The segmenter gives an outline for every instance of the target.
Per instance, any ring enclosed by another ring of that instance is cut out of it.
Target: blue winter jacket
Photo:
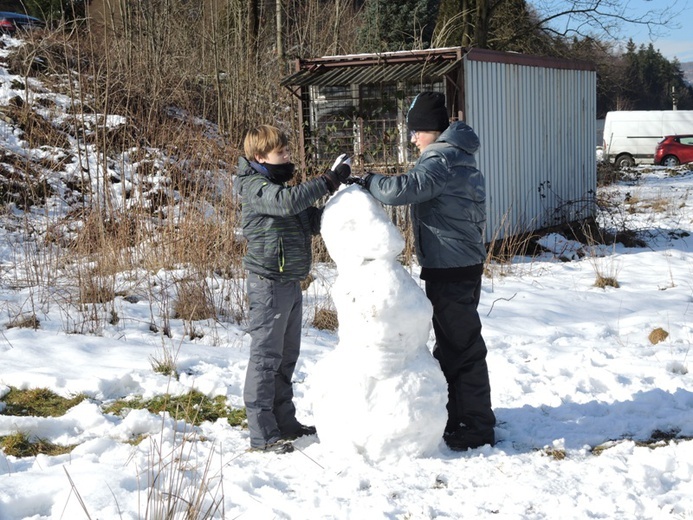
[[[445,269],[465,267],[483,264],[486,254],[484,243],[484,230],[486,218],[485,199],[485,178],[477,168],[473,154],[479,149],[479,139],[471,127],[462,122],[454,122],[441,134],[437,140],[426,148],[412,169],[405,174],[394,176],[372,175],[369,179],[368,189],[375,198],[385,204],[392,205],[410,204],[417,258],[421,267],[429,269]]]

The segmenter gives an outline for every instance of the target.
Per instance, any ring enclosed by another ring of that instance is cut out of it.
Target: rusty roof
[[[440,78],[457,67],[461,61],[462,56],[461,47],[433,49],[421,51],[403,51],[369,54],[359,54],[336,56],[330,56],[301,60],[297,61],[297,72],[284,78],[280,83],[284,86],[306,86],[311,85],[326,86],[356,84],[371,84],[385,82],[410,81],[420,81]]]
[[[442,77],[456,67],[462,60],[452,62],[446,61],[434,63],[400,63],[392,65],[388,64],[371,65],[363,67],[321,68],[310,70],[302,70],[281,80],[282,86],[327,86],[357,84],[371,84],[389,82],[436,79]]]
[[[428,81],[442,78],[461,65],[463,58],[479,61],[487,61],[552,68],[595,70],[593,64],[581,61],[526,55],[481,49],[467,49],[460,47],[450,47],[437,49],[334,56],[297,60],[296,72],[282,79],[281,86],[331,86],[355,84],[371,84],[402,81]]]

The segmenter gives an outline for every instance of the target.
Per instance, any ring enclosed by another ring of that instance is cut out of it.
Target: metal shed
[[[406,131],[405,116],[412,99],[420,91],[433,90],[445,93],[451,120],[464,120],[475,129],[481,140],[481,148],[477,155],[478,168],[487,176],[487,241],[590,218],[595,211],[596,167],[594,137],[596,130],[596,71],[592,63],[458,47],[425,50],[323,57],[296,61],[296,72],[281,81],[299,100],[301,160],[304,166],[314,163],[323,163],[336,153],[350,152],[363,169],[396,173],[406,170],[416,159]]]

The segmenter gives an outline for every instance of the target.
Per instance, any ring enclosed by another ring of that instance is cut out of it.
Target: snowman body
[[[431,324],[432,306],[422,290],[396,259],[404,247],[404,239],[376,200],[359,186],[350,186],[341,190],[328,202],[323,215],[321,232],[329,253],[337,265],[337,277],[332,293],[339,320],[339,341],[337,347],[316,365],[313,377],[313,411],[320,442],[333,451],[357,452],[373,461],[396,457],[428,456],[438,451],[446,421],[447,385],[439,366],[427,347]]]

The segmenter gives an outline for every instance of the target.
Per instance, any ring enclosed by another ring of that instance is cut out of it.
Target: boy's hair
[[[285,133],[273,126],[267,125],[260,125],[248,131],[244,140],[244,149],[246,157],[252,161],[259,157],[265,157],[271,152],[282,148],[288,145],[288,138]]]

